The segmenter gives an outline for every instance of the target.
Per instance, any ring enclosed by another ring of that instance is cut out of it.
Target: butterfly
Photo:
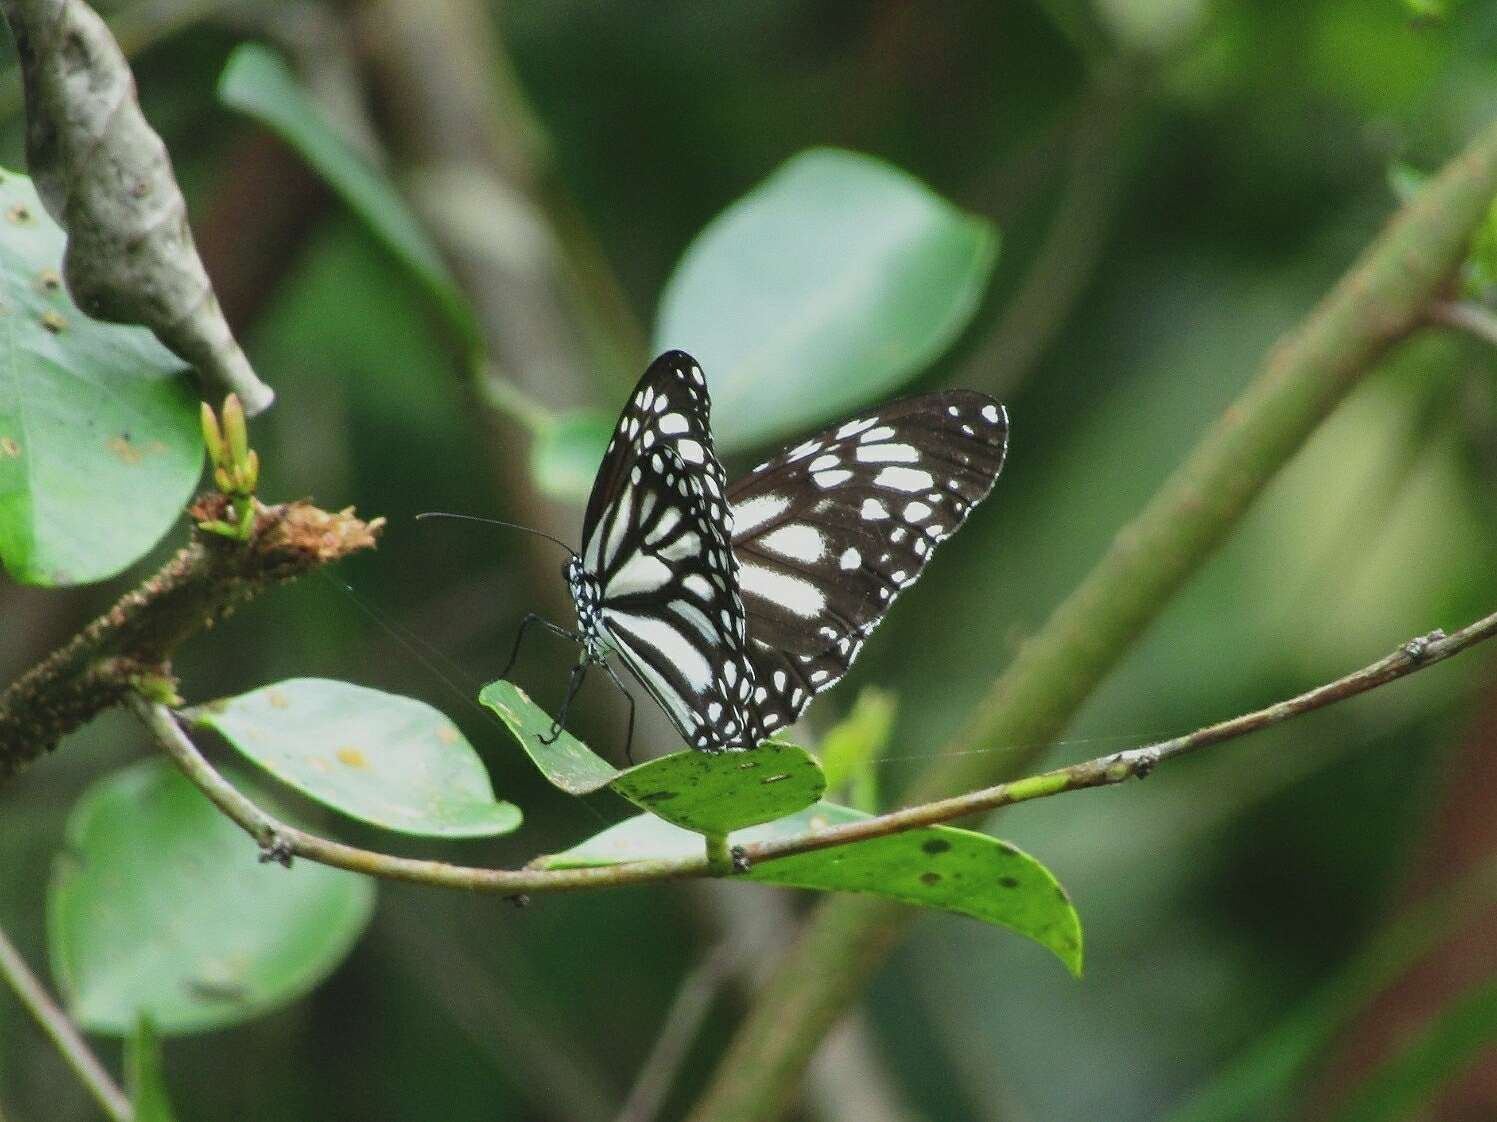
[[[799,718],[814,697],[842,678],[897,596],[917,579],[935,550],[989,493],[1004,461],[1009,423],[1003,405],[974,390],[945,390],[894,402],[845,420],[766,461],[730,485],[714,450],[707,383],[699,363],[675,349],[655,358],[630,396],[606,450],[583,517],[583,548],[563,568],[579,625],[572,637],[584,646],[550,737],[556,738],[587,667],[600,663],[622,689],[609,659],[616,656],[661,707],[690,746],[709,753],[753,747]]]

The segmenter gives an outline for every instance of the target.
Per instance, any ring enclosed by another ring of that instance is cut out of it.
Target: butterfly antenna
[[[451,512],[432,511],[417,514],[414,519],[421,520],[433,518],[443,518],[469,521],[516,529],[544,538],[562,547],[573,557],[577,556],[576,552],[565,542],[543,531],[519,524],[502,520]]]

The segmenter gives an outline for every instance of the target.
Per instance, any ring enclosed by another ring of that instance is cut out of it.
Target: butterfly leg
[[[625,755],[628,762],[631,766],[635,764],[632,754],[632,741],[635,719],[635,702],[632,695],[623,684],[611,664],[605,660],[600,660],[603,667],[616,688],[620,691],[628,702],[629,710],[627,727]]]
[[[580,636],[556,624],[531,611],[525,617],[521,624],[510,658],[498,678],[506,679],[517,660],[527,628],[533,623],[539,623],[552,633],[576,642],[581,642]]]
[[[556,741],[564,727],[571,702],[580,690],[589,664],[589,659],[585,656],[574,666],[569,674],[567,689],[558,712],[554,720],[550,734],[538,737],[541,743],[549,745]]]

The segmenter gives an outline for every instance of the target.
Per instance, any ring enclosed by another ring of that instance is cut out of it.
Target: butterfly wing
[[[1006,411],[995,400],[974,391],[948,390],[892,403],[848,420],[758,466],[728,489],[733,516],[732,546],[739,564],[739,588],[748,619],[748,654],[755,676],[751,723],[767,733],[797,720],[814,695],[841,679],[898,594],[919,577],[938,543],[950,536],[991,489],[1004,461],[1008,428]]]
[[[700,366],[687,354],[671,350],[653,361],[626,404],[590,496],[583,528],[582,568],[599,586],[599,620],[604,636],[693,747],[709,751],[758,742],[750,725],[753,671],[746,654],[746,619],[738,588],[737,563],[730,544],[732,522],[723,470],[715,454],[710,428],[710,404]]]

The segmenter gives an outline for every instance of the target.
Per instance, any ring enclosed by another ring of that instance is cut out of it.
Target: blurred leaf
[[[1298,1086],[1301,1077],[1338,1031],[1373,998],[1464,922],[1497,899],[1497,861],[1489,861],[1422,899],[1375,936],[1338,973],[1295,1008],[1282,1021],[1227,1064],[1167,1117],[1168,1122],[1233,1122],[1264,1118]]]
[[[478,338],[472,312],[427,233],[383,174],[370,166],[321,115],[282,56],[263,46],[251,43],[238,46],[230,56],[218,83],[218,96],[223,103],[261,122],[292,146],[435,298],[454,326],[470,343]]]
[[[713,396],[717,448],[727,451],[762,442],[878,398],[917,375],[949,346],[977,311],[996,255],[997,233],[990,223],[957,210],[912,177],[873,157],[832,149],[814,149],[796,156],[710,223],[688,247],[661,296],[654,349],[683,348],[702,362]]]
[[[1435,1101],[1439,1090],[1470,1066],[1497,1041],[1497,979],[1488,979],[1446,1006],[1415,1034],[1405,1047],[1373,1073],[1351,1094],[1344,1108],[1334,1115],[1335,1122],[1391,1122],[1423,1116]]]
[[[1449,14],[1449,0],[1403,0],[1404,5],[1414,19],[1418,21],[1437,22],[1443,21]]]
[[[1389,187],[1398,203],[1406,206],[1415,198],[1428,182],[1429,174],[1423,170],[1403,161],[1393,161],[1387,169],[1387,179]]]
[[[196,400],[182,363],[143,328],[108,324],[85,317],[66,293],[60,273],[65,237],[40,204],[28,177],[0,170],[0,269],[3,273],[5,331],[0,334],[0,561],[18,581],[38,585],[66,585],[101,580],[117,573],[150,549],[180,516],[200,473],[202,452]]]
[[[869,893],[913,905],[958,913],[1006,927],[1050,949],[1074,974],[1080,975],[1082,961],[1080,919],[1057,879],[1038,861],[1010,845],[980,833],[942,825],[768,861],[755,865],[741,878],[796,888]],[[701,852],[699,836],[646,815],[626,820],[568,850],[535,862],[545,868],[575,868],[651,859],[685,857]],[[790,817],[732,833],[728,840],[733,846],[786,838],[870,816],[849,808],[821,802]]]
[[[53,970],[76,1020],[90,1031],[125,1035],[146,1015],[163,1034],[191,1033],[241,1023],[301,996],[341,963],[368,922],[374,903],[374,884],[361,876],[303,861],[288,869],[259,862],[255,844],[165,761],[148,760],[100,780],[85,793],[68,819],[66,851],[57,859],[48,895],[48,934]]]
[[[614,421],[604,414],[592,411],[576,411],[558,417],[537,436],[531,447],[531,473],[539,490],[554,498],[580,503],[585,501],[589,495],[613,429]]]
[[[1482,298],[1497,285],[1497,199],[1488,209],[1486,218],[1474,235],[1471,250],[1463,271],[1463,279],[1467,294],[1474,298]]]
[[[496,801],[486,770],[464,735],[441,713],[423,702],[340,681],[308,678],[289,680],[197,707],[188,713],[197,726],[214,728],[241,753],[280,780],[325,805],[366,823],[407,834],[440,837],[479,837],[511,833],[523,820],[514,804]]]
[[[548,781],[571,795],[585,795],[604,788],[622,773],[563,729],[552,743],[543,743],[542,737],[549,738],[553,723],[552,717],[538,706],[517,686],[505,680],[500,680],[483,687],[478,700],[501,718]]]
[[[820,745],[820,760],[826,773],[828,790],[837,790],[844,784],[850,785],[852,806],[871,812],[877,807],[877,790],[875,762],[885,749],[892,731],[897,708],[897,699],[892,692],[867,686],[861,691],[849,713],[825,734]]]
[[[125,1055],[125,1069],[127,1090],[134,1113],[134,1122],[176,1122],[165,1085],[160,1044],[150,1017],[141,1016],[134,1031],[126,1040]]]
[[[1206,0],[1097,0],[1096,11],[1101,21],[1120,43],[1120,54],[1162,56],[1194,36],[1206,16]]]
[[[690,749],[653,760],[623,772],[610,785],[612,789],[638,806],[678,826],[703,834],[720,834],[785,817],[816,803],[827,787],[821,767],[803,748],[772,740],[750,751],[710,754]]]

